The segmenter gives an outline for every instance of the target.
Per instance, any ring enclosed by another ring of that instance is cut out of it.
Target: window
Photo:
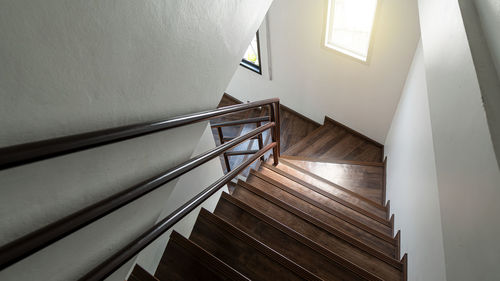
[[[262,74],[261,69],[260,48],[259,36],[259,32],[257,32],[250,44],[250,45],[246,51],[242,60],[240,64],[244,67],[256,72],[259,74]]]
[[[327,17],[325,42],[325,46],[353,57],[366,62],[368,53],[377,4],[377,0],[329,0],[328,6]]]

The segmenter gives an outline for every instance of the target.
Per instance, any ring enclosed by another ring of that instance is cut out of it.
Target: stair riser
[[[300,218],[295,217],[295,221],[292,225],[302,225],[302,230],[307,230],[311,231],[310,235],[296,232],[291,228],[268,216],[244,204],[233,199],[231,203],[228,195],[220,200],[215,212],[218,215],[227,220],[236,226],[264,242],[266,238],[264,235],[272,235],[266,240],[273,240],[279,236],[278,232],[285,233],[288,237],[292,237],[296,240],[289,238],[290,242],[284,246],[288,248],[297,243],[301,243],[310,247],[310,249],[334,260],[345,260],[349,263],[339,263],[348,268],[353,265],[357,266],[354,272],[357,272],[361,275],[357,270],[362,268],[375,275],[380,277],[385,280],[399,280],[402,266],[398,263],[400,269],[397,268],[380,260],[352,245],[339,239],[333,239],[325,233],[304,221],[299,222]],[[316,261],[319,259],[306,255],[307,251],[303,250],[298,250],[299,254],[307,260],[312,260]],[[322,238],[329,238],[330,243],[330,247],[323,246],[321,242]],[[264,243],[270,245],[272,241]],[[233,204],[237,202],[240,206]],[[280,220],[283,221],[283,216]]]
[[[303,219],[324,230],[337,236],[346,237],[355,237],[354,241],[368,246],[390,257],[394,257],[395,247],[393,244],[389,243],[360,230],[355,228],[347,228],[340,224],[328,223],[308,214],[296,206],[287,204],[286,202],[281,200],[266,193],[261,190],[243,182],[239,182],[242,188],[237,188],[232,195],[259,210],[266,210],[271,209],[276,212],[274,205]]]

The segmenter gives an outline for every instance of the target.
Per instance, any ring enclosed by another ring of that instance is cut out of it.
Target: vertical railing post
[[[280,117],[276,114],[275,104],[274,103],[269,105],[271,122],[275,122],[275,126],[272,127],[271,132],[272,142],[276,142],[277,144],[277,145],[273,147],[273,165],[278,165],[279,161],[278,159],[279,155],[278,145],[279,140],[279,136],[278,125],[276,125],[280,122],[276,119]]]
[[[275,110],[276,116],[276,122],[277,140],[277,144],[276,149],[278,157],[280,156],[280,119],[280,102],[279,99],[276,103],[276,112]]]
[[[224,160],[227,171],[228,172],[230,172],[230,165],[228,157],[225,151],[223,154],[223,156]],[[220,143],[221,145],[224,144],[222,128],[221,127],[217,127],[218,134]]]
[[[258,148],[260,151],[263,147],[263,140],[262,133],[258,135]],[[256,127],[260,127],[261,126],[261,122],[257,122],[256,125]],[[260,159],[263,161],[265,160],[265,157],[263,156],[262,155]]]

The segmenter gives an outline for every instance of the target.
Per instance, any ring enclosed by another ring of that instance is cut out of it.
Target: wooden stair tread
[[[385,224],[388,224],[387,215],[387,209],[380,205],[370,201],[361,196],[356,196],[351,192],[340,186],[325,182],[314,177],[302,171],[294,169],[280,162],[277,166],[267,164],[263,164],[263,167],[271,170],[281,177],[306,187],[329,198],[330,199],[359,212],[373,219]],[[258,170],[261,171],[262,167]]]
[[[403,267],[401,263],[392,259],[388,259],[382,260],[359,248],[341,239],[333,237],[329,237],[327,233],[296,216],[292,224],[296,226],[300,225],[310,232],[304,235],[300,232],[298,232],[277,220],[249,206],[235,198],[226,194],[221,197],[221,199],[214,213],[227,220],[239,228],[253,235],[268,245],[277,242],[289,252],[292,247],[296,247],[296,253],[303,260],[310,263],[314,261],[312,267],[319,266],[321,271],[324,267],[318,261],[322,259],[309,254],[310,251],[316,251],[316,256],[320,254],[327,258],[332,259],[334,263],[338,263],[347,270],[351,270],[370,280],[380,278],[384,280],[401,280],[401,276]],[[311,265],[307,266],[302,262],[296,261],[313,272],[322,277],[321,273],[311,269]],[[323,237],[328,238],[331,243],[325,245],[321,242]],[[302,244],[302,248],[295,245]],[[294,217],[290,212],[289,216]],[[365,276],[366,272],[370,273]],[[329,279],[326,275],[325,278]]]
[[[342,222],[342,224],[348,224],[380,238],[388,241],[392,241],[392,229],[384,226],[383,229],[373,227],[365,222],[356,219],[315,199],[311,198],[308,194],[300,192],[278,182],[268,178],[260,173],[252,170],[247,182],[251,184],[256,184],[256,186],[271,194],[285,198],[291,202],[298,203],[305,208],[310,210],[311,212],[316,213],[316,210],[321,210],[321,212],[327,214],[328,217],[338,222]],[[312,205],[315,207],[311,209]]]
[[[319,247],[314,247],[314,243],[305,244],[300,238],[294,237],[285,232],[281,231],[251,215],[245,212],[231,204],[227,204],[226,201],[220,200],[215,212],[216,215],[224,219],[239,229],[243,231],[289,259],[313,273],[324,280],[381,280],[372,276],[362,269],[352,264],[346,260],[332,253],[326,255],[318,251]]]
[[[240,280],[238,281],[250,280],[191,241],[185,238],[177,232],[173,231],[155,275],[160,280]]]
[[[324,125],[315,130],[303,139],[285,151],[283,154],[288,155],[303,156],[319,158],[325,157],[331,159],[340,159],[362,161],[382,161],[382,146],[336,122],[332,122],[325,120]]]
[[[396,257],[396,246],[388,242],[384,241],[381,243],[367,243],[343,230],[322,221],[296,208],[268,195],[249,185],[238,185],[232,195],[235,198],[277,220],[286,225],[307,236],[309,232],[305,230],[309,229],[312,236],[319,235],[317,230],[324,234],[322,239],[317,240],[327,243],[332,239],[345,241],[381,259],[386,260],[386,256],[390,258],[389,262]]]
[[[284,155],[280,155],[280,158],[286,160],[294,160],[312,162],[328,163],[337,164],[363,165],[366,166],[378,166],[383,167],[385,163],[377,161],[373,162],[365,161],[360,161],[350,160],[331,158],[331,159],[326,157],[320,158],[302,156]]]
[[[190,237],[190,239],[210,253],[242,274],[253,280],[322,280],[305,269],[289,260],[280,254],[231,225],[204,209],[202,209],[199,214]]]
[[[355,208],[358,207],[326,193],[323,193],[321,189],[314,190],[312,186],[308,187],[303,185],[272,171],[268,165],[264,164],[259,171],[251,171],[251,174],[275,185],[288,192],[304,199],[314,205],[326,210],[332,210],[340,214],[349,221],[351,220],[356,221],[388,235],[392,235],[392,231],[390,222],[384,218],[377,217],[377,216],[361,209]]]
[[[143,268],[138,264],[135,264],[134,268],[129,277],[127,280],[130,281],[160,281],[156,277],[152,275]]]
[[[308,180],[311,184],[323,186],[327,185],[346,191],[350,197],[354,196],[364,201],[380,209],[383,209],[384,175],[384,166],[344,164],[316,162],[290,159],[281,159],[279,164],[284,166],[283,170],[290,170],[308,175]]]
[[[239,182],[238,185],[242,186],[246,189],[264,198],[269,201],[295,213],[300,213],[304,216],[310,217],[340,231],[356,238],[362,242],[376,249],[379,249],[387,253],[389,248],[393,252],[397,242],[392,238],[382,234],[383,238],[349,223],[344,221],[341,219],[328,213],[321,209],[289,194],[283,191],[277,190],[269,186],[269,184],[255,177],[250,177],[248,182]],[[233,194],[238,197],[239,188],[236,188]]]

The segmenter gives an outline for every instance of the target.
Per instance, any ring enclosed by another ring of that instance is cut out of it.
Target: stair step
[[[330,119],[325,119],[324,124],[293,146],[286,150],[283,154],[288,155],[301,156],[319,158],[339,159],[359,161],[381,161],[382,157],[382,146],[369,139],[338,123],[330,121]]]
[[[218,216],[225,220],[286,257],[296,263],[302,266],[324,280],[382,280],[361,268],[330,251],[324,248],[307,238],[286,227],[280,229],[276,224],[269,223],[257,217],[233,204],[221,199],[214,212]]]
[[[371,208],[378,213],[376,214],[346,200],[333,194],[328,191],[306,182],[276,167],[264,163],[258,171],[280,184],[284,185],[308,196],[312,199],[339,211],[353,218],[382,231],[390,230],[388,233],[392,233],[391,224],[386,218],[385,213],[379,213],[380,209]],[[297,175],[298,171],[293,174]]]
[[[276,172],[286,177],[303,185],[317,189],[322,190],[323,193],[330,194],[348,203],[366,211],[380,218],[387,220],[388,214],[388,208],[361,195],[353,191],[329,181],[307,170],[289,163],[290,162],[280,159],[278,166],[271,165],[272,169]]]
[[[305,161],[281,158],[280,163],[284,166],[279,168],[292,173],[305,174],[304,179],[308,182],[319,187],[332,188],[343,190],[347,196],[353,197],[362,201],[365,205],[377,208],[386,212],[386,209],[383,205],[384,166],[364,165],[342,164]]]
[[[269,216],[261,209],[257,210],[226,193],[222,196],[216,209],[215,213],[255,237],[270,246],[278,239],[285,251],[279,250],[283,253],[299,243],[306,245],[312,250],[338,263],[347,270],[351,270],[368,279],[372,280],[371,278],[387,280],[401,280],[403,267],[402,263],[379,252],[375,253],[383,259],[371,255],[372,250],[368,252],[338,237],[334,236],[306,221],[285,211],[284,217],[282,212],[281,217],[275,218]],[[302,250],[297,249],[298,255],[310,262],[314,261],[312,267],[319,266],[321,271],[325,266],[316,263],[321,259],[309,254],[307,250]],[[300,261],[296,261],[319,276],[324,277]],[[368,271],[370,275],[363,275]],[[290,224],[285,224],[284,219]],[[288,237],[283,238],[284,234]]]
[[[289,205],[282,201],[267,194],[251,185],[245,183],[238,185],[231,196],[263,212],[267,215],[276,219],[299,232],[307,236],[309,235],[308,228],[313,236],[319,233],[314,229],[320,229],[325,233],[324,237],[330,237],[335,240],[341,239],[366,251],[379,258],[389,262],[396,257],[397,245],[378,239],[364,239],[353,235],[344,229],[339,228],[333,225],[328,224],[314,217],[294,206]],[[322,241],[327,243],[328,239],[324,238]],[[308,222],[309,224],[300,223],[302,221]],[[310,223],[314,226],[311,230]],[[392,258],[387,261],[386,257]]]
[[[253,280],[321,280],[320,278],[255,239],[204,209],[202,209],[199,214],[190,237],[191,240],[242,274]]]
[[[321,138],[323,130],[325,125],[322,125],[313,131],[300,141],[296,143],[283,152],[284,155],[296,155],[303,151],[307,146],[309,144],[315,143],[317,140]]]
[[[340,230],[356,237],[369,245],[374,246],[387,243],[393,246],[396,246],[396,239],[372,229],[369,227],[360,223],[353,224],[353,221],[346,221],[339,217],[339,214],[333,215],[334,212],[328,212],[295,196],[290,194],[267,182],[251,174],[247,181],[248,182],[238,182],[246,188],[252,188],[262,196],[276,204],[277,200],[286,205],[292,206],[313,217]]]
[[[280,155],[280,158],[286,160],[292,160],[310,162],[318,162],[323,163],[340,164],[359,165],[370,166],[374,166],[383,167],[385,163],[376,161],[377,162],[360,161],[331,158],[319,158],[300,156],[284,155]]]
[[[277,188],[299,199],[324,211],[325,212],[357,227],[381,237],[388,236],[392,236],[392,228],[386,224],[383,224],[361,214],[338,203],[318,193],[317,193],[286,179],[280,179],[281,181],[269,177],[272,176],[278,178],[275,173],[270,172],[264,168],[261,173],[251,169],[250,176],[248,182],[251,183],[254,178],[258,178],[268,184],[268,187],[275,189]]]
[[[194,243],[185,238],[174,230],[171,235],[165,251],[155,274],[159,280],[236,280],[250,280]]]
[[[128,279],[128,281],[160,281],[156,277],[152,275],[140,266],[141,265],[136,264]]]

